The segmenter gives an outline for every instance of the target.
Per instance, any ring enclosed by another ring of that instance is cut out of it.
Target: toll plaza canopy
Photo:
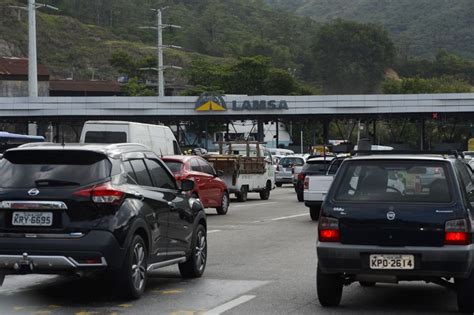
[[[474,93],[450,94],[385,95],[340,95],[318,96],[263,96],[219,95],[206,93],[198,97],[41,97],[36,98],[20,97],[0,98],[0,116],[4,119],[15,118],[19,119],[64,117],[111,118],[154,117],[174,119],[192,119],[196,117],[206,118],[210,117],[226,119],[234,119],[268,117],[323,116],[351,116],[391,116],[439,113],[466,114],[474,114]]]

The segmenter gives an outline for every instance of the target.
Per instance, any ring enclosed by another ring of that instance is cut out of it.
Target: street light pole
[[[164,90],[165,83],[164,81],[163,48],[163,37],[162,33],[163,29],[162,18],[162,10],[158,8],[157,13],[157,17],[158,23],[157,27],[158,37],[158,50],[157,48],[158,54],[158,96],[161,96],[160,97],[165,95]]]
[[[28,87],[29,97],[38,97],[38,88],[37,65],[37,60],[36,37],[36,5],[35,0],[28,0],[28,12],[29,30],[28,35],[29,39],[28,58]]]

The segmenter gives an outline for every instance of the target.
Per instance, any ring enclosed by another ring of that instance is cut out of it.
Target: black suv
[[[324,306],[338,306],[341,300],[343,286],[357,281],[363,286],[374,286],[377,282],[394,283],[401,281],[426,281],[457,289],[459,311],[472,313],[474,309],[474,255],[473,234],[474,184],[468,168],[458,157],[445,155],[391,155],[352,156],[343,162],[323,204],[319,225],[317,288],[320,303]]]
[[[49,274],[75,274],[104,273],[117,282],[123,296],[137,299],[144,291],[147,280],[147,272],[176,263],[183,277],[200,277],[204,272],[207,256],[206,217],[200,200],[187,196],[195,184],[191,181],[185,181],[178,187],[172,174],[162,161],[145,146],[130,144],[98,145],[72,145],[36,144],[6,151],[0,163],[0,285],[6,274],[44,273]]]

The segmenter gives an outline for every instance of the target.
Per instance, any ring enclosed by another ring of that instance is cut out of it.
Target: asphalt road
[[[234,199],[227,216],[217,216],[213,210],[208,210],[208,228],[209,258],[206,272],[202,278],[193,280],[181,280],[177,266],[172,266],[154,273],[150,279],[145,295],[139,301],[122,301],[110,294],[110,288],[100,280],[31,275],[7,277],[5,284],[0,289],[0,314],[33,314],[38,315],[61,314],[184,314],[381,314],[443,314],[456,313],[456,297],[454,293],[438,285],[419,283],[403,283],[399,285],[378,285],[373,288],[362,288],[357,283],[345,288],[342,304],[339,308],[324,309],[318,304],[315,287],[316,269],[316,223],[312,222],[303,203],[298,203],[293,189],[288,186],[273,191],[269,201],[260,201],[257,194],[249,194],[249,202],[237,203]]]

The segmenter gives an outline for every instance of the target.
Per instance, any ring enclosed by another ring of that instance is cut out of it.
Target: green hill
[[[470,0],[343,0],[266,0],[272,5],[289,10],[303,16],[308,16],[319,22],[324,22],[339,18],[347,19],[367,23],[376,23],[384,25],[391,34],[398,45],[402,55],[421,57],[432,57],[441,49],[474,59],[474,1]]]
[[[122,50],[137,58],[156,53],[145,47],[156,46],[156,31],[140,29],[141,26],[156,25],[156,16],[149,8],[169,6],[163,16],[164,23],[177,24],[183,26],[181,30],[165,30],[165,43],[183,46],[183,51],[166,49],[165,63],[185,66],[194,58],[205,58],[221,62],[228,62],[239,56],[262,55],[271,56],[275,67],[294,70],[300,77],[308,79],[311,72],[311,56],[309,50],[312,38],[316,29],[314,21],[272,8],[263,0],[230,0],[226,1],[212,0],[185,0],[165,1],[143,0],[45,0],[45,2],[59,7],[60,11],[38,10],[38,59],[52,71],[54,77],[70,77],[72,72],[75,78],[90,78],[93,71],[96,78],[111,79],[117,74],[107,61],[114,52]],[[27,56],[27,14],[23,11],[18,17],[18,10],[11,9],[7,5],[25,5],[26,0],[2,0],[0,7],[0,55]],[[170,76],[176,76],[174,80],[181,81],[180,75],[174,71]]]

